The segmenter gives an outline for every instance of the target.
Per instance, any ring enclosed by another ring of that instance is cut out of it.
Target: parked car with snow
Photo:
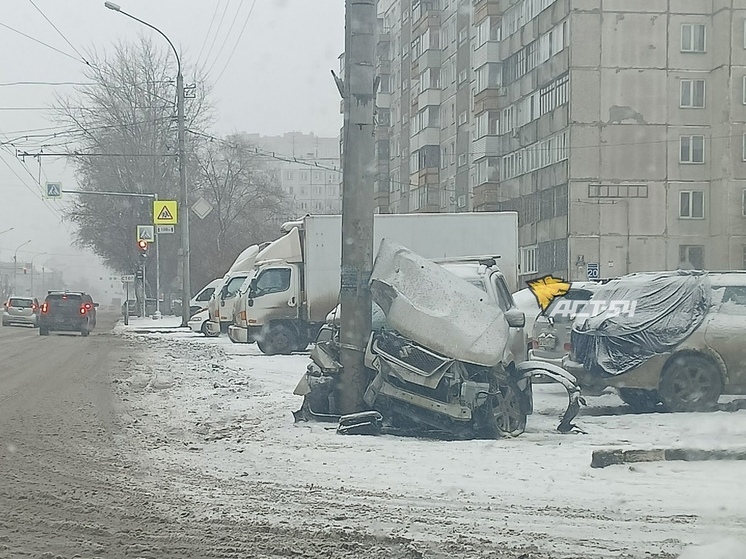
[[[207,337],[215,337],[220,334],[213,333],[209,328],[209,317],[210,319],[209,309],[205,309],[194,314],[187,323],[192,332],[204,334]]]
[[[576,312],[581,312],[594,293],[604,284],[600,282],[571,282],[569,291],[565,294],[552,300],[547,309],[536,317],[529,339],[530,346],[529,359],[547,362],[562,366],[562,360],[569,353],[571,346],[570,341],[573,321]]]
[[[216,278],[209,283],[197,292],[197,293],[190,301],[190,316],[193,316],[203,310],[208,309],[210,300],[215,291],[223,284],[223,278]]]
[[[721,394],[746,394],[746,346],[742,343],[746,325],[746,272],[704,272],[679,270],[674,272],[632,274],[610,282],[594,293],[589,304],[594,304],[594,309],[576,318],[572,330],[572,350],[563,365],[578,378],[585,394],[598,394],[609,386],[615,388],[626,403],[639,410],[651,409],[659,404],[669,411],[701,411],[714,409]]]

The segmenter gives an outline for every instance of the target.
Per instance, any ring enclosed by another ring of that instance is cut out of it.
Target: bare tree
[[[119,43],[110,56],[104,56],[92,51],[88,56],[90,63],[86,73],[90,85],[79,86],[71,97],[57,99],[57,118],[69,128],[66,148],[82,155],[73,159],[80,190],[95,192],[110,191],[157,194],[160,199],[178,199],[178,180],[175,61],[168,51],[155,48],[149,38],[141,37],[138,43]],[[94,250],[112,269],[131,274],[139,262],[135,234],[137,224],[152,224],[152,204],[146,199],[81,195],[66,210],[66,217],[77,225],[77,244]],[[186,100],[185,111],[188,129],[203,130],[210,122],[211,109],[206,88],[201,83],[195,98]],[[163,285],[167,286],[175,281],[178,274],[178,235],[164,235],[159,239]],[[198,137],[189,135],[187,145],[187,157],[192,161],[192,154],[199,146]],[[154,266],[150,266],[149,277],[153,284]]]
[[[204,283],[223,273],[242,250],[248,246],[275,239],[278,235],[277,223],[291,214],[287,199],[272,173],[268,170],[264,159],[245,138],[238,134],[204,145],[197,151],[195,159],[197,164],[196,190],[215,208],[199,225],[203,235],[193,240],[193,250],[200,264],[198,280]]]

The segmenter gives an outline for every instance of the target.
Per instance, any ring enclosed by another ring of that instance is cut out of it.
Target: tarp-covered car
[[[672,272],[632,274],[611,282],[595,293],[584,315],[576,317],[571,337],[572,351],[564,366],[580,379],[585,393],[597,393],[608,387],[615,387],[626,402],[639,410],[650,409],[661,403],[670,411],[691,411],[712,409],[723,392],[744,393],[746,386],[746,349],[740,344],[746,324],[746,273],[713,273],[677,270]]]
[[[525,341],[512,341],[511,330],[523,328],[524,314],[512,308],[505,311],[490,301],[486,292],[430,261],[384,238],[377,254],[370,283],[373,300],[386,316],[386,326],[372,333],[365,354],[365,365],[369,375],[364,402],[394,428],[445,432],[458,438],[514,436],[523,432],[532,406],[531,377],[535,375],[535,364],[525,361]],[[324,328],[311,355],[313,361],[295,393],[304,396],[304,406],[295,414],[297,420],[326,415],[333,419],[334,377],[341,371],[335,328]],[[567,388],[571,402],[558,430],[569,431],[573,426],[570,422],[578,412],[580,397],[574,378],[557,367],[541,364],[541,373],[548,374]],[[356,415],[350,422],[359,426],[361,417]],[[346,418],[340,418],[341,427]]]

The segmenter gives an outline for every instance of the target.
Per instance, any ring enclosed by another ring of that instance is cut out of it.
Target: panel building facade
[[[525,279],[550,273],[583,280],[597,265],[603,278],[635,271],[685,268],[742,269],[746,258],[746,32],[746,0],[379,0],[378,72],[382,81],[377,103],[378,212],[473,211],[518,210],[520,223],[521,270]]]

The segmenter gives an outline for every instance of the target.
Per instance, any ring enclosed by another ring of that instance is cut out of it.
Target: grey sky
[[[341,125],[338,93],[329,71],[338,68],[338,57],[344,49],[344,3],[340,0],[257,0],[237,48],[229,59],[254,0],[120,0],[122,9],[160,28],[173,41],[186,63],[193,63],[202,49],[199,61],[209,72],[217,118],[213,133],[221,134],[242,131],[273,135],[291,131],[312,132],[321,136],[337,136]],[[68,57],[0,25],[0,142],[10,141],[35,129],[56,126],[46,109],[53,102],[54,94],[72,91],[71,85],[8,85],[17,82],[82,82],[85,67],[75,52],[93,48],[106,51],[117,40],[136,40],[139,34],[151,32],[140,24],[105,8],[100,0],[15,0],[6,3],[2,23],[67,53]],[[63,159],[43,158],[41,175],[37,160],[28,160],[25,166],[12,154],[14,147],[5,143],[0,151],[0,232],[14,226],[14,231],[0,235],[0,260],[11,260],[16,247],[29,239],[33,241],[17,253],[26,262],[35,254],[49,252],[35,260],[36,265],[46,262],[51,266],[67,267],[66,276],[74,278],[77,270],[93,271],[97,259],[79,254],[72,246],[71,226],[60,223],[61,201],[42,201],[38,180],[62,180],[64,188],[75,188],[73,170]],[[64,39],[44,16],[65,35]],[[154,33],[154,42],[163,41],[158,35]],[[24,142],[23,147],[29,150],[32,144]]]

